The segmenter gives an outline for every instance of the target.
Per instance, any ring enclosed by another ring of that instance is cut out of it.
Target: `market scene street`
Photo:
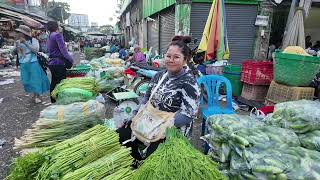
[[[79,179],[102,180],[302,180],[320,180],[320,33],[320,0],[104,0],[81,1],[77,0],[0,0],[0,180],[75,180]]]

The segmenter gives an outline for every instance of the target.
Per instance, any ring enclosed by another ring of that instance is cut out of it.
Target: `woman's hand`
[[[26,39],[22,37],[20,37],[20,41],[21,43],[25,43],[26,41]]]

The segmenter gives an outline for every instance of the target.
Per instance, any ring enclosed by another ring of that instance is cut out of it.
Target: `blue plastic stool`
[[[206,132],[206,122],[209,117],[216,114],[234,114],[234,112],[232,106],[232,87],[230,81],[226,78],[222,76],[216,75],[207,75],[199,78],[198,81],[199,87],[206,92],[207,96],[207,106],[205,107],[204,95],[202,91],[201,95],[201,99],[200,106],[202,122],[202,130],[201,135],[204,136]],[[227,93],[227,106],[226,108],[222,107],[220,107],[219,96],[219,91],[223,84],[224,85],[225,85]],[[206,155],[207,154],[209,149],[209,145],[205,144],[204,150]]]

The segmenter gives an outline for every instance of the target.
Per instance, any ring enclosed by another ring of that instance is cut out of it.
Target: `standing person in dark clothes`
[[[152,142],[141,151],[140,146],[146,144],[142,142],[142,138],[136,135],[136,139],[131,139],[133,132],[137,130],[134,125],[139,119],[141,112],[146,111],[152,114],[155,110],[158,113],[165,114],[160,118],[166,121],[170,121],[171,125],[177,127],[186,136],[190,136],[193,121],[196,116],[199,106],[199,100],[200,92],[196,80],[191,71],[186,68],[187,63],[189,63],[191,59],[191,51],[187,44],[191,41],[191,37],[175,36],[169,46],[165,58],[166,70],[160,72],[155,75],[149,84],[149,88],[140,105],[140,109],[136,117],[117,130],[120,137],[120,142],[132,148],[132,155],[135,159],[140,160],[145,158],[155,151],[160,143],[164,141],[164,137],[155,142]],[[145,126],[146,132],[150,130],[150,126]]]
[[[306,36],[305,41],[305,43],[306,49],[311,48],[312,48],[312,44],[313,45],[311,41],[311,37],[310,35]]]
[[[71,63],[75,62],[71,56],[70,56],[65,45],[64,39],[62,35],[59,32],[59,27],[57,22],[53,21],[49,21],[47,24],[47,30],[50,32],[47,43],[49,58],[49,68],[51,72],[52,76],[51,84],[50,88],[50,92],[52,92],[56,86],[58,84],[64,79],[66,78],[66,61],[68,61]],[[53,104],[56,100],[51,97],[51,101]]]

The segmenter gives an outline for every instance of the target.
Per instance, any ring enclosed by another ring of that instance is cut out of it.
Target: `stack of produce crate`
[[[232,95],[237,97],[241,95],[241,92],[243,87],[243,83],[241,81],[241,65],[225,65],[223,71],[223,76],[227,78],[231,82],[232,88]]]
[[[269,86],[273,78],[273,63],[268,61],[262,61],[248,60],[243,63],[242,68],[241,77],[241,81],[244,83],[241,95],[244,99],[262,102],[264,101],[268,91]]]
[[[306,54],[297,54],[293,52],[286,52],[286,50],[283,52],[276,52],[275,57],[276,57],[276,61],[274,65],[274,81],[272,82],[267,95],[266,100],[269,103],[273,103],[275,104],[288,101],[299,100],[304,99],[309,100],[313,100],[314,96],[315,89],[311,87],[308,87],[315,76],[320,70],[320,58],[318,57],[309,56]]]

